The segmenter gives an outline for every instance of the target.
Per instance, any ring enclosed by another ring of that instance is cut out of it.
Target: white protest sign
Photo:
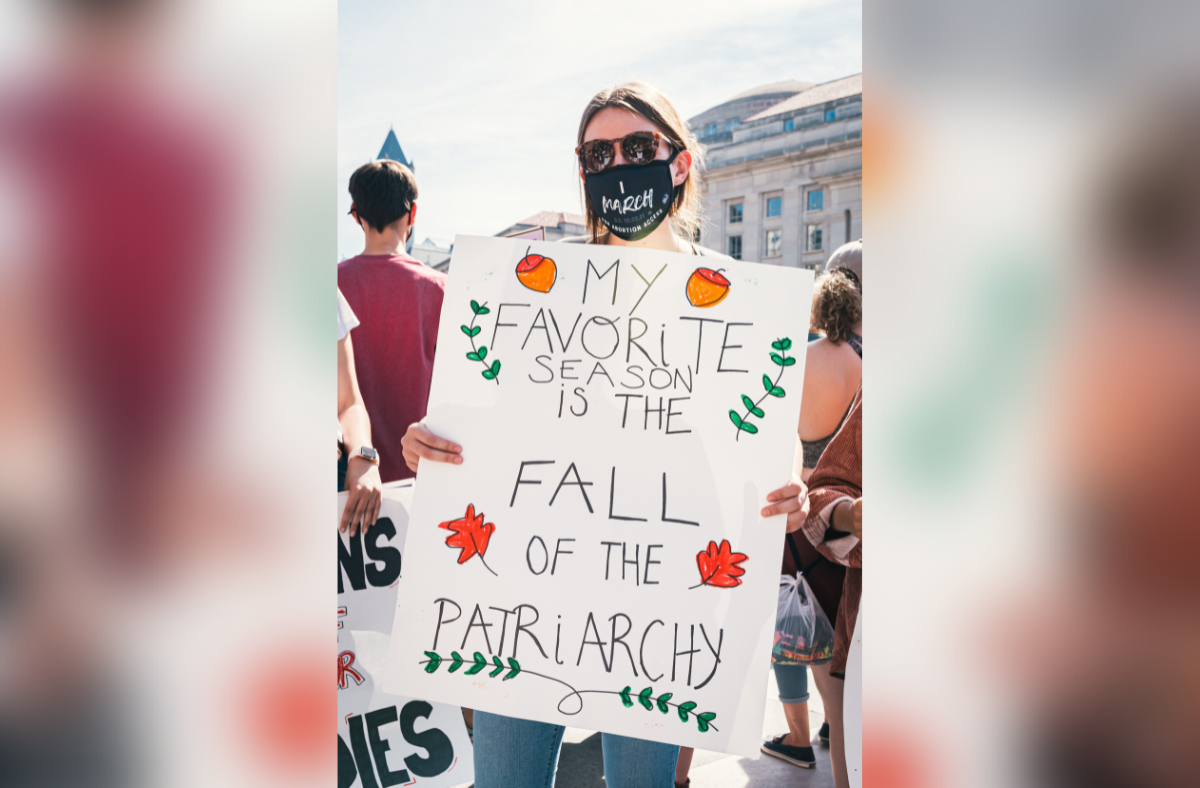
[[[785,519],[760,517],[767,495],[789,480],[796,440],[813,275],[808,271],[649,250],[459,236],[445,295],[427,421],[431,430],[463,446],[462,465],[422,462],[415,501],[385,686],[494,713],[745,755],[758,752],[776,608]]]
[[[862,608],[861,601],[851,642],[845,671],[843,720],[846,763],[850,785],[854,788],[861,788],[862,784],[862,671],[863,667],[862,654]]]
[[[459,707],[414,699],[410,691],[402,695],[385,692],[380,686],[391,632],[412,490],[411,481],[385,485],[379,520],[365,534],[352,537],[339,532],[338,643],[338,788],[378,788],[396,785],[413,785],[441,788],[469,783],[474,779],[472,749]],[[339,519],[348,495],[339,495]]]

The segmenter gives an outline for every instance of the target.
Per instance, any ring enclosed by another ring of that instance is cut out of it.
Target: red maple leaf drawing
[[[475,555],[479,556],[481,562],[492,574],[496,574],[484,561],[490,538],[495,530],[495,523],[484,523],[484,513],[476,515],[473,504],[468,504],[464,518],[440,523],[438,527],[453,532],[446,539],[447,546],[461,548],[457,563],[462,564]]]
[[[708,549],[697,554],[697,563],[702,581],[695,588],[704,585],[725,588],[733,588],[743,583],[740,577],[746,571],[739,565],[749,557],[744,554],[732,552],[730,543],[724,539],[718,548],[717,542],[710,541]]]

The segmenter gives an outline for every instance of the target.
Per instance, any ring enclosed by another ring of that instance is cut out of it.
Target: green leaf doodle
[[[478,362],[484,365],[481,375],[487,380],[494,380],[499,384],[498,377],[500,369],[500,362],[495,358],[489,365],[487,361],[488,349],[485,345],[476,346],[475,339],[483,328],[475,325],[475,321],[480,316],[488,314],[490,310],[485,303],[481,304],[474,300],[470,300],[471,308],[474,315],[470,324],[459,327],[467,337],[471,339],[471,351],[465,354],[468,360]]]
[[[474,664],[465,671],[465,675],[476,675],[487,667],[487,661],[480,652],[475,652],[473,656],[474,660]]]
[[[636,701],[647,710],[651,711],[657,708],[662,714],[669,714],[671,705],[677,706],[677,714],[680,720],[685,723],[689,721],[689,717],[693,715],[697,718],[697,723],[701,732],[706,732],[712,726],[708,725],[717,715],[713,712],[696,713],[697,704],[693,700],[680,704],[673,704],[668,701],[673,697],[672,693],[664,693],[657,698],[653,697],[653,687],[646,687],[636,695]],[[631,708],[635,705],[631,687],[627,686],[617,694],[625,707]]]
[[[493,664],[496,666],[494,670],[489,673],[489,677],[494,678],[505,670],[505,665],[501,661],[498,656],[493,656]]]
[[[786,368],[795,364],[796,359],[785,354],[792,345],[790,338],[785,337],[772,342],[771,347],[777,351],[769,354],[774,364],[780,368],[778,375],[773,381],[768,374],[763,374],[761,380],[766,393],[755,402],[749,395],[741,394],[741,400],[746,412],[740,414],[735,410],[729,410],[730,419],[737,429],[735,440],[740,439],[741,433],[757,434],[759,427],[749,421],[751,416],[761,419],[765,417],[765,412],[760,406],[767,396],[781,398],[785,396],[785,391],[778,384]]]
[[[426,658],[424,670],[428,673],[435,673],[444,661],[449,661],[448,674],[458,671],[465,663],[471,665],[464,671],[464,675],[475,675],[490,667],[487,659],[481,652],[475,652],[471,662],[467,663],[457,651],[453,651],[449,657],[443,657],[434,652],[424,651]],[[516,659],[511,657],[507,659],[507,665],[497,656],[493,656],[491,664],[496,667],[488,675],[493,678],[507,670],[504,681],[517,677],[522,671],[522,667]]]
[[[501,679],[504,681],[514,678],[521,672],[521,667],[515,658],[510,657],[507,661],[510,667],[509,672]]]
[[[742,401],[749,413],[761,418],[765,415],[761,408],[757,407],[753,401],[748,395],[741,395]]]

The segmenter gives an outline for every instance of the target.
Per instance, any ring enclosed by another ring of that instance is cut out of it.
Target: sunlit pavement
[[[760,752],[754,758],[743,758],[701,750],[696,750],[689,776],[693,788],[742,788],[746,786],[769,788],[799,786],[818,788],[832,788],[833,782],[829,764],[829,749],[816,742],[814,748],[817,764],[815,769],[804,769]],[[763,739],[781,734],[788,730],[782,707],[778,700],[778,691],[773,671],[769,671],[769,680],[763,730]],[[824,718],[820,697],[810,676],[810,698],[809,702],[810,726],[814,741]],[[559,788],[573,788],[574,782],[559,781]]]

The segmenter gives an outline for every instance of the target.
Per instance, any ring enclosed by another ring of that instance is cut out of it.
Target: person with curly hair
[[[807,479],[831,439],[844,422],[853,399],[862,382],[862,240],[841,246],[830,258],[815,290],[809,325],[825,336],[808,344],[799,429],[804,455],[802,479]]]

